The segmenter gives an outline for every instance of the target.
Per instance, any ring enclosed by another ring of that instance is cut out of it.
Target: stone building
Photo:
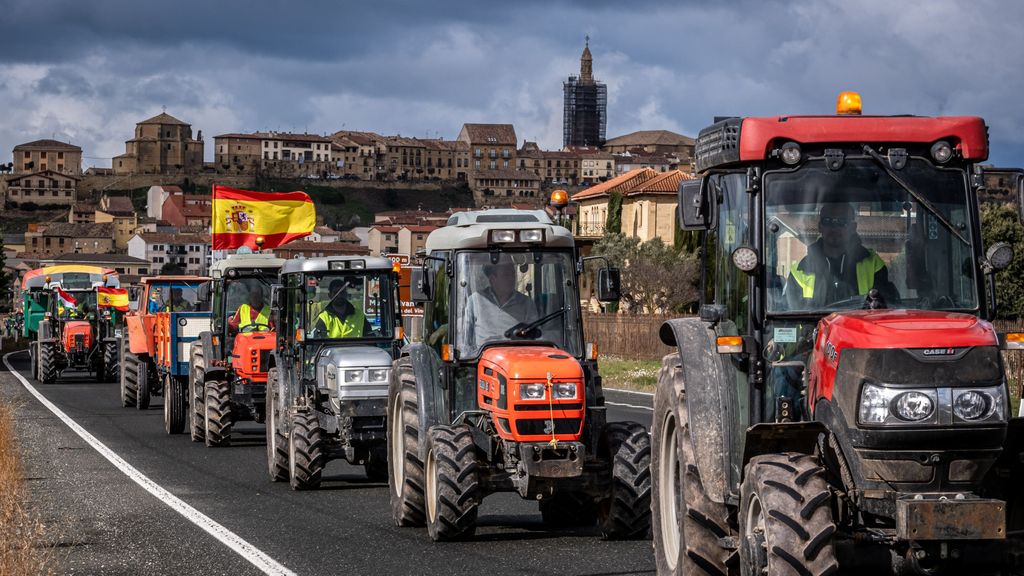
[[[261,174],[283,178],[300,177],[328,177],[341,174],[334,154],[343,152],[342,148],[333,144],[330,138],[314,134],[273,132],[255,132],[251,134],[232,133],[215,136],[215,166],[219,172],[238,174]]]
[[[426,239],[430,232],[439,228],[439,226],[429,225],[400,225],[396,226],[384,225],[375,225],[370,227],[368,239],[369,254],[374,255],[399,254],[414,257],[419,250],[425,248]]]
[[[607,85],[593,78],[592,59],[588,37],[580,61],[580,76],[570,76],[563,84],[563,147],[576,146],[600,146],[605,142],[607,118]]]
[[[94,221],[98,224],[111,224],[113,229],[114,247],[118,250],[126,250],[128,241],[133,235],[138,226],[138,218],[131,201],[128,197],[103,195],[100,200],[99,205],[94,212]]]
[[[577,185],[580,180],[580,165],[581,159],[579,154],[571,151],[543,151],[533,142],[524,142],[524,146],[517,151],[517,169],[530,171],[539,176],[542,182],[554,185]]]
[[[211,255],[209,234],[142,233],[134,235],[128,242],[128,254],[133,257],[143,259],[149,262],[152,273],[157,274],[166,267],[174,267],[183,270],[185,274],[198,275],[206,275],[209,268]]]
[[[694,139],[689,137],[666,130],[649,130],[634,132],[607,140],[602,147],[605,152],[616,154],[622,154],[627,152],[638,155],[654,155],[673,154],[686,161],[693,156],[695,143]]]
[[[5,177],[7,187],[6,202],[19,205],[32,203],[38,206],[73,206],[77,200],[77,187],[81,177],[48,169],[42,171],[21,173]]]
[[[114,248],[113,229],[112,224],[83,224],[61,223],[31,224],[25,235],[26,251],[42,256],[53,256],[69,253],[80,253],[103,254],[112,252]]]
[[[471,164],[470,171],[498,170],[506,170],[515,169],[517,137],[513,125],[509,124],[472,124],[468,123],[463,125],[457,140],[462,141],[468,146]]]
[[[136,124],[134,138],[126,142],[126,154],[114,157],[112,163],[115,174],[173,174],[192,173],[203,169],[204,148],[201,130],[194,139],[191,125],[164,113]]]
[[[49,139],[43,139],[15,146],[13,150],[13,174],[37,173],[49,170],[61,174],[81,176],[82,172],[81,167],[82,151],[80,147],[71,144]]]
[[[678,187],[681,180],[693,178],[688,174],[678,170],[662,173],[649,168],[641,168],[619,176],[572,195],[572,201],[578,204],[577,236],[584,238],[597,238],[609,233],[620,233],[646,241],[657,237],[670,246],[674,241],[676,227]],[[617,230],[606,230],[610,196],[616,192],[622,196],[621,215],[621,228]]]

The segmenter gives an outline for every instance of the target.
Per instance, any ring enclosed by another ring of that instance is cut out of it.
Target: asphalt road
[[[296,574],[536,574],[591,575],[653,574],[655,570],[651,541],[604,542],[594,528],[552,531],[543,526],[535,504],[506,493],[489,496],[482,505],[476,538],[467,542],[432,544],[424,529],[395,527],[391,519],[386,484],[368,483],[361,469],[337,461],[328,464],[320,491],[292,492],[286,483],[272,484],[267,478],[262,424],[238,424],[232,447],[213,450],[191,442],[187,435],[167,436],[163,431],[160,399],[147,411],[121,408],[116,384],[98,384],[70,373],[59,384],[45,385],[29,380],[36,390],[131,467],[181,503],[176,510],[135,481],[69,428],[0,365],[0,400],[20,405],[16,426],[34,507],[40,512],[61,565],[60,574],[273,574],[264,564],[247,560],[255,555]],[[650,395],[608,392],[609,416],[612,420],[632,419],[650,425]],[[185,516],[206,516],[215,527],[210,532],[230,531],[238,540],[230,547],[231,535],[217,539]],[[13,367],[28,379],[27,353],[8,357]]]

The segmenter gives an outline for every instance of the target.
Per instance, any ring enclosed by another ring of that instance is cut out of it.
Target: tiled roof
[[[649,130],[647,131],[638,131],[607,140],[604,146],[645,146],[649,145],[678,146],[682,145],[693,146],[695,143],[694,139],[680,134],[665,130]]]
[[[139,124],[150,124],[173,125],[180,125],[189,126],[191,125],[178,119],[164,112],[153,117],[138,123]]]
[[[210,206],[204,205],[187,204],[181,207],[181,212],[184,217],[197,217],[212,218],[212,211]]]
[[[421,225],[405,225],[400,228],[404,228],[412,232],[421,233],[426,232],[428,233],[441,227],[438,226]]]
[[[134,212],[134,207],[131,200],[127,197],[123,196],[105,196],[101,201],[101,205],[105,203],[107,207],[104,211],[109,212]]]
[[[370,227],[371,230],[376,230],[382,233],[396,233],[400,230],[400,226],[375,226]]]
[[[113,229],[112,225],[107,223],[101,224],[83,223],[85,224],[65,223],[54,223],[46,225],[41,234],[42,236],[55,237],[90,238],[111,238],[113,233]]]
[[[638,184],[655,177],[660,173],[650,168],[638,168],[615,177],[605,182],[601,183],[572,195],[572,200],[580,200],[599,196],[609,194],[613,191],[623,192],[632,188]]]
[[[92,212],[99,208],[98,204],[90,203],[74,203],[71,209],[75,212],[80,212],[84,213],[88,212]]]
[[[66,174],[48,169],[47,170],[25,173],[20,173],[7,176],[4,179],[9,182],[23,178],[39,177],[69,179],[77,181],[75,182],[82,180],[82,178],[74,175]]]
[[[75,145],[70,144],[51,139],[42,139],[37,141],[16,145],[13,150],[15,151],[34,150],[64,150],[81,152],[81,148]]]
[[[632,196],[644,194],[660,194],[677,195],[679,184],[682,180],[689,180],[693,177],[678,170],[672,170],[658,175],[635,185],[631,188],[623,192],[624,196]]]
[[[329,253],[337,255],[347,254],[360,255],[364,255],[369,253],[369,249],[365,247],[343,242],[333,243],[323,243],[306,240],[296,240],[273,249],[282,252],[287,251],[296,252],[300,251],[305,252],[316,252]]]
[[[222,138],[264,140],[272,140],[298,142],[331,143],[329,138],[315,134],[300,133],[270,132],[255,132],[250,134],[231,133],[214,136],[215,139]]]
[[[91,263],[97,262],[108,263],[141,264],[148,264],[147,260],[134,257],[124,254],[115,254],[117,253],[105,254],[77,253],[67,253],[51,258],[55,262],[68,262]]]
[[[506,145],[515,146],[518,141],[512,124],[475,124],[465,123],[464,129],[471,143]]]

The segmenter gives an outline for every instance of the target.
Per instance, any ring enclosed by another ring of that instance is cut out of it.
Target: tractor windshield
[[[66,290],[65,293],[74,299],[74,304],[61,298],[56,298],[58,313],[58,317],[63,320],[88,319],[96,310],[97,299],[95,290]]]
[[[184,282],[170,284],[156,284],[149,286],[146,313],[171,312],[192,312],[200,310],[198,291],[199,285]]]
[[[392,338],[395,322],[394,308],[395,304],[391,296],[390,271],[380,270],[360,274],[351,272],[306,277],[305,306],[306,338],[313,339]]]
[[[230,334],[253,331],[261,332],[271,330],[273,326],[270,304],[270,286],[268,281],[264,278],[252,276],[231,280],[226,283],[225,292],[224,314],[228,319],[228,329]]]
[[[460,358],[475,358],[486,344],[518,340],[536,340],[550,342],[576,357],[581,354],[579,327],[579,301],[575,284],[575,269],[572,257],[567,253],[537,251],[516,253],[462,252],[457,257],[457,303],[460,313],[456,341]]]
[[[765,174],[765,252],[769,313],[814,313],[863,308],[870,294],[885,307],[969,311],[978,307],[975,267],[971,242],[973,238],[965,172],[953,169],[938,169],[925,160],[912,157],[898,173],[907,187],[903,187],[872,158],[848,158],[839,170],[827,170],[823,160],[812,160],[799,170]]]

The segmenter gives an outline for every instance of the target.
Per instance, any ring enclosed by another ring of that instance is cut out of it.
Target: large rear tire
[[[651,466],[652,476],[652,529],[658,574],[675,576],[688,575],[724,576],[730,573],[726,563],[730,551],[719,544],[720,540],[731,535],[728,520],[728,513],[724,503],[713,502],[706,495],[696,463],[691,435],[679,354],[673,353],[663,357],[655,396],[652,435],[653,445]]]
[[[38,342],[38,380],[44,384],[50,384],[56,382],[59,372],[56,363],[57,357],[56,342]]]
[[[294,490],[306,490],[318,488],[321,482],[324,463],[322,432],[316,414],[311,410],[294,413],[291,418],[291,424],[288,442],[288,465],[290,486]]]
[[[438,425],[431,428],[428,434],[427,456],[425,465],[427,526],[428,533],[433,541],[449,541],[472,537],[475,532],[479,505],[481,499],[478,475],[478,460],[471,430],[464,425],[454,427]]]
[[[190,439],[194,442],[203,442],[205,435],[205,360],[201,344],[197,343],[192,346],[188,395]]]
[[[231,442],[231,432],[233,424],[233,417],[231,406],[230,386],[227,381],[214,381],[205,382],[204,427],[205,431],[204,438],[207,447],[222,447],[229,446]]]
[[[278,375],[277,368],[271,368],[268,373],[266,392],[266,440],[268,471],[271,481],[276,482],[284,481],[289,479],[288,442],[288,437],[278,429],[279,424],[278,395],[277,387]]]
[[[122,345],[122,355],[120,380],[121,384],[121,396],[122,406],[127,408],[135,406],[137,402],[138,386],[138,372],[139,360],[137,356],[129,351],[128,343],[125,339]]]
[[[120,376],[119,353],[119,343],[116,340],[103,343],[103,382],[117,382]]]
[[[610,494],[601,503],[599,510],[599,521],[603,538],[610,540],[641,539],[648,537],[650,526],[651,479],[650,474],[650,440],[646,429],[636,422],[613,422],[606,424],[603,434],[603,454],[611,463],[611,483]]]
[[[148,357],[138,357],[136,364],[136,375],[137,373],[136,387],[137,397],[135,407],[140,410],[147,410],[150,404],[152,389],[152,381],[155,375],[151,372],[153,368]]]
[[[164,418],[165,430],[167,434],[180,434],[184,432],[186,424],[186,412],[188,408],[188,402],[186,386],[181,377],[167,375],[164,380]]]
[[[782,453],[756,456],[746,466],[744,482],[741,487],[741,504],[739,512],[741,574],[745,576],[778,575],[822,576],[836,574],[839,569],[833,546],[833,536],[836,530],[830,506],[831,495],[824,471],[814,456],[795,453]]]
[[[388,460],[390,464],[389,489],[393,518],[396,525],[404,527],[423,526],[426,518],[424,495],[424,469],[418,450],[420,438],[418,404],[413,370],[408,356],[396,361],[389,388],[387,420],[388,426],[387,436]]]

